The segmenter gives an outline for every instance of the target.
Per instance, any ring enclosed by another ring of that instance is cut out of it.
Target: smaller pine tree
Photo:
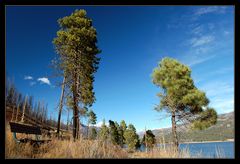
[[[139,145],[138,142],[139,144],[139,136],[137,135],[135,127],[131,124],[129,124],[129,125],[124,133],[124,135],[125,141],[128,147],[128,150],[131,152],[135,150]]]
[[[120,142],[120,146],[122,143],[122,145],[126,143],[125,141],[124,134],[125,130],[126,132],[127,126],[124,120],[123,119],[120,123],[119,129],[120,127],[119,132]]]
[[[95,128],[93,126],[90,131],[90,138],[91,140],[95,140],[97,136],[97,132]]]
[[[103,123],[101,126],[100,130],[98,134],[100,140],[105,141],[108,139],[109,134],[109,130],[107,126],[105,124],[105,120],[104,118]]]
[[[111,142],[114,144],[118,144],[119,139],[118,132],[117,128],[115,124],[112,120],[109,120],[109,126]]]
[[[142,142],[142,143],[145,147],[149,149],[153,148],[153,147],[156,142],[155,136],[152,132],[151,130],[147,130],[143,137]]]

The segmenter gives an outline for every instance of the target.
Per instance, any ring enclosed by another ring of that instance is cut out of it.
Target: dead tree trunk
[[[42,100],[42,102],[41,105],[42,103],[41,108],[42,106],[41,113],[41,118],[40,119],[41,125],[43,125],[43,121],[44,109],[44,102]]]
[[[22,119],[21,117],[21,122],[24,122],[24,117],[26,108],[27,96],[26,96],[23,108]]]
[[[18,120],[17,118],[18,118],[19,109],[19,105],[18,103],[16,115],[15,122],[19,121]]]
[[[148,152],[148,148],[147,139],[146,126],[145,129],[145,146],[146,152]]]
[[[14,116],[15,112],[15,107],[13,105],[13,109],[11,121],[13,121]]]
[[[63,79],[62,90],[60,100],[59,110],[58,117],[57,133],[58,137],[59,137],[60,126],[61,120],[61,116],[63,104],[64,91],[65,85],[65,75]]]

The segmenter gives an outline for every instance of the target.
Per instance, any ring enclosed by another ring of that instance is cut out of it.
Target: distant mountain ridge
[[[231,112],[227,113],[218,115],[217,124],[214,125],[204,130],[191,130],[189,125],[186,126],[186,127],[182,125],[178,125],[177,132],[178,130],[178,135],[180,142],[188,142],[207,141],[213,141],[220,140],[222,141],[235,138],[234,137],[234,112]],[[153,129],[152,131],[154,135],[155,135],[157,139],[164,138],[166,142],[170,142],[172,139],[172,129],[170,126],[169,128]],[[141,139],[143,136],[144,132],[142,131],[138,133]]]

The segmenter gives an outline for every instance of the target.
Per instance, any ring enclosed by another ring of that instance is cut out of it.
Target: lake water
[[[181,149],[189,149],[191,156],[195,156],[197,157],[200,152],[203,157],[201,158],[219,158],[218,154],[221,154],[220,158],[234,158],[234,142],[212,142],[208,143],[190,143],[180,144],[179,147]],[[145,149],[142,145],[141,147],[141,151],[145,151]]]

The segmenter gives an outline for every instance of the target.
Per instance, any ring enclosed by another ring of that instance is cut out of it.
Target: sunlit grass
[[[53,138],[51,142],[43,144],[37,149],[37,153],[35,150],[30,144],[19,144],[14,141],[12,137],[12,135],[8,127],[6,134],[6,148],[5,150],[6,158],[128,158],[128,153],[123,149],[116,145],[98,140],[88,140],[80,139],[75,142],[72,140],[58,140],[57,138]]]
[[[117,145],[114,145],[110,143],[105,141],[95,140],[88,140],[80,138],[75,143],[72,139],[68,140],[59,140],[56,138],[52,138],[52,141],[48,143],[42,144],[38,149],[34,149],[31,144],[17,144],[13,139],[12,134],[9,129],[7,126],[6,137],[6,144],[5,150],[6,158],[204,158],[201,152],[195,154],[194,156],[190,154],[189,146],[178,151],[179,152],[175,151],[172,145],[161,142],[159,146],[156,146],[146,152],[136,151],[130,153],[126,150]],[[216,147],[216,156],[213,158],[225,158],[224,151],[218,147]],[[19,134],[18,137],[26,137],[26,135]]]

